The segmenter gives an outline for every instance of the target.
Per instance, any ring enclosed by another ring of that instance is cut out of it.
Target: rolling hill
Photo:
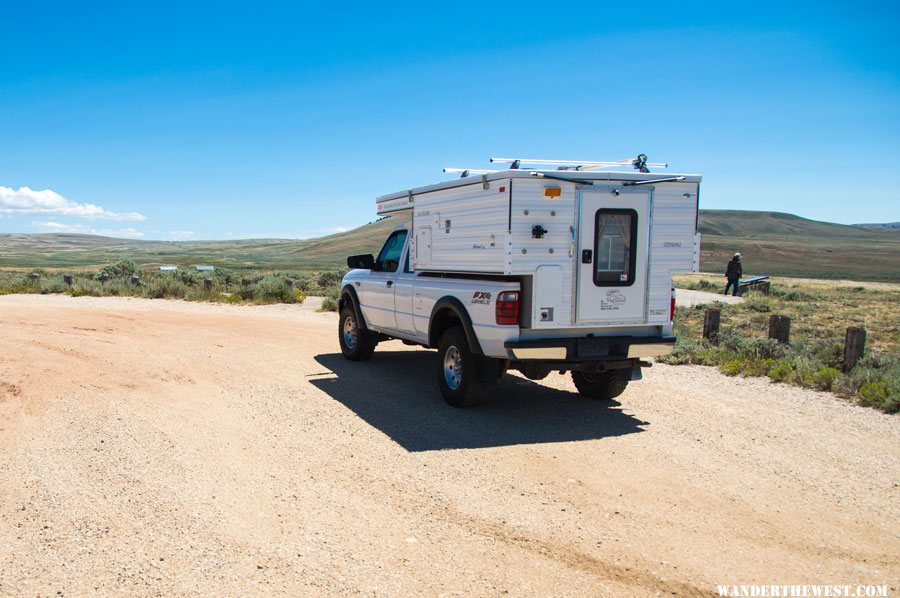
[[[852,226],[859,227],[875,229],[887,229],[900,230],[900,222],[893,222],[889,223],[867,223],[855,224]]]
[[[72,234],[0,234],[0,267],[45,267],[49,268],[95,266],[126,257],[147,265],[169,264],[183,266],[205,264],[235,268],[280,269],[319,269],[337,267],[345,264],[347,255],[377,251],[387,234],[400,220],[390,218],[377,221],[346,232],[307,240],[261,239],[210,241],[147,241]]]
[[[725,210],[701,210],[700,229],[702,234],[701,269],[710,272],[724,271],[725,264],[736,250],[742,253],[747,273],[823,278],[900,281],[900,233],[897,229],[851,226],[810,220],[787,213]],[[84,235],[58,234],[0,234],[0,267],[94,267],[126,256],[146,265],[171,264],[184,266],[201,263],[238,268],[269,269],[324,269],[344,266],[347,255],[377,251],[389,230],[400,221],[389,217],[347,232],[309,240],[262,239],[223,241],[140,241]]]
[[[701,210],[700,226],[701,238],[701,270],[711,272],[724,271],[726,263],[737,250],[743,255],[745,273],[820,278],[862,280],[900,281],[900,231],[893,229],[875,229],[810,220],[788,213],[726,210]]]

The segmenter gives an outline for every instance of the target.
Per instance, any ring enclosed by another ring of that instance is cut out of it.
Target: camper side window
[[[637,236],[637,212],[629,209],[602,209],[597,211],[595,220],[594,283],[598,286],[631,286],[635,279],[635,247]]]
[[[393,233],[386,241],[376,261],[376,265],[379,271],[395,272],[399,265],[402,251],[407,235],[407,230],[401,230]]]

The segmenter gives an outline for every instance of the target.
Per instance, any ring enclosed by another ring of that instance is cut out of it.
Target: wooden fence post
[[[710,308],[706,310],[704,320],[702,337],[708,340],[714,344],[718,343],[719,330],[720,324],[720,309],[716,308]]]
[[[70,287],[73,285],[73,276],[71,275],[63,275],[63,280],[66,285]]]
[[[864,353],[866,337],[867,333],[865,327],[847,327],[845,338],[843,370],[849,372],[853,368]]]
[[[789,342],[790,326],[791,320],[789,316],[775,315],[774,314],[770,316],[768,337],[784,344],[788,344]]]

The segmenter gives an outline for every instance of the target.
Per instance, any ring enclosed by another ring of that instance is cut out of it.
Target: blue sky
[[[787,211],[811,218],[845,223],[900,220],[900,4],[893,2],[841,3],[528,3],[313,3],[34,3],[0,0],[0,135],[0,232],[75,231],[154,239],[206,239],[269,236],[307,238],[353,227],[375,219],[375,196],[444,179],[442,166],[487,167],[491,155],[597,160],[619,159],[643,152],[675,171],[704,174],[701,207]]]

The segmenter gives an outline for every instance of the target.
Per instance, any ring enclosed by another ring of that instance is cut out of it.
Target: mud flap
[[[642,369],[640,365],[636,365],[629,370],[622,370],[620,375],[623,379],[631,381],[637,381],[642,380]]]
[[[477,361],[477,380],[484,386],[490,386],[499,384],[508,369],[509,361],[507,360],[478,356]]]

